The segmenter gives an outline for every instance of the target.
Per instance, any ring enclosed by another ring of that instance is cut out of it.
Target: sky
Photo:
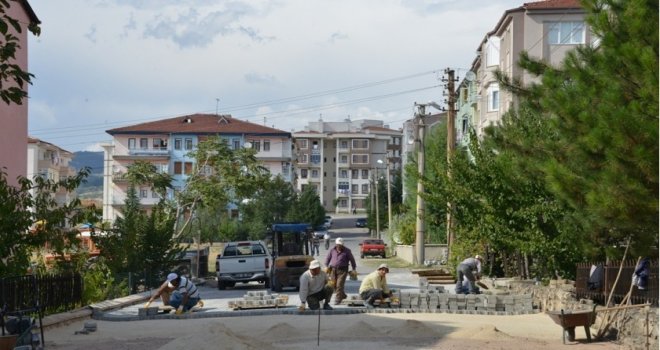
[[[245,1],[185,0],[29,0],[41,23],[41,36],[29,35],[29,70],[35,77],[29,89],[29,134],[70,151],[101,151],[99,145],[112,140],[105,130],[156,120],[198,113],[218,113],[290,132],[303,130],[309,121],[342,121],[346,119],[380,119],[395,130],[414,115],[414,103],[434,101],[444,106],[444,70],[451,67],[462,80],[476,56],[476,51],[486,34],[493,29],[505,10],[521,6],[524,1],[498,0],[255,0]]]

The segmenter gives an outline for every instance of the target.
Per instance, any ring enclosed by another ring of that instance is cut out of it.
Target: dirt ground
[[[46,330],[46,349],[88,349],[107,350],[124,349],[161,350],[182,349],[327,349],[454,349],[459,350],[484,349],[488,350],[567,349],[597,349],[602,350],[619,349],[618,345],[606,342],[587,343],[583,329],[576,329],[577,342],[562,344],[561,329],[546,314],[507,316],[461,315],[437,313],[322,315],[292,315],[160,320],[118,322],[96,321],[98,330],[92,333],[74,335],[75,331],[83,328],[84,321]]]

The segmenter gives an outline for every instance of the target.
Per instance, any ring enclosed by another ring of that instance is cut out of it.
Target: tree
[[[0,0],[0,35],[2,35],[0,42],[0,98],[7,104],[13,103],[21,105],[27,96],[27,92],[24,88],[25,84],[31,84],[34,75],[22,69],[18,64],[14,63],[16,58],[16,53],[20,46],[19,39],[14,33],[22,33],[21,23],[7,14],[7,9],[13,6],[21,6],[18,1]],[[40,35],[41,30],[38,24],[33,22],[28,24],[27,29],[36,36]]]
[[[325,219],[325,210],[320,203],[320,199],[314,188],[311,186],[306,186],[303,190],[297,197],[292,208],[287,215],[288,221],[302,223],[308,223],[314,227],[323,224]]]
[[[623,1],[611,0],[588,0],[583,3],[588,12],[587,20],[599,41],[594,45],[584,45],[569,53],[560,67],[553,67],[526,54],[521,56],[520,65],[529,72],[540,77],[541,84],[521,87],[500,74],[500,81],[505,85],[512,85],[522,98],[521,105],[523,112],[511,115],[512,121],[518,122],[524,118],[533,117],[537,124],[524,123],[531,130],[530,135],[524,135],[520,128],[510,127],[501,130],[500,145],[529,160],[545,178],[548,189],[575,212],[587,240],[593,243],[591,257],[617,257],[622,251],[609,251],[609,247],[619,245],[631,236],[632,253],[639,255],[657,254],[658,236],[658,29],[658,1],[640,0]],[[535,153],[522,148],[534,144]]]
[[[19,178],[19,187],[10,186],[7,182],[6,173],[0,171],[0,234],[0,276],[23,275],[29,266],[32,254],[48,244],[52,253],[56,255],[63,256],[78,244],[78,232],[75,227],[86,213],[80,207],[78,198],[59,206],[55,199],[55,193],[63,190],[70,193],[82,182],[89,173],[89,169],[82,169],[75,176],[57,181],[35,177],[34,183],[26,178]]]
[[[252,200],[240,206],[242,221],[248,228],[250,238],[263,239],[267,228],[274,223],[283,222],[287,219],[287,214],[291,211],[296,199],[295,191],[291,183],[284,180],[280,175],[268,180],[263,188],[256,192]]]

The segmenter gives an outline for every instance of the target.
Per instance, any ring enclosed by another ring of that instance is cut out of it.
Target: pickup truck
[[[240,242],[230,242],[225,245],[223,253],[218,255],[216,259],[217,283],[218,289],[222,290],[228,287],[233,287],[237,282],[246,283],[253,281],[263,282],[266,288],[270,288],[270,271],[272,263],[272,257],[263,241],[242,241]]]
[[[359,243],[360,249],[360,257],[363,258],[366,256],[379,256],[386,259],[386,253],[385,249],[387,245],[380,239],[366,239]]]

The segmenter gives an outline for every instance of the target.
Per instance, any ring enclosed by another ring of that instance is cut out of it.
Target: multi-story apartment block
[[[227,115],[205,114],[194,114],[108,130],[106,132],[113,136],[113,143],[104,145],[104,174],[103,217],[104,221],[113,221],[120,213],[126,197],[127,184],[125,176],[128,166],[137,161],[147,161],[155,165],[158,171],[172,175],[174,191],[181,190],[185,185],[186,180],[196,167],[195,159],[189,156],[190,152],[196,149],[197,145],[210,137],[219,136],[226,141],[230,148],[237,149],[248,146],[257,150],[256,156],[274,176],[280,175],[289,182],[292,178],[292,146],[291,133],[233,118]],[[160,199],[147,186],[137,189],[142,205],[148,206],[156,204]],[[174,196],[172,191],[168,196]]]
[[[360,120],[352,121],[348,119],[342,122],[310,122],[304,131],[294,133],[297,154],[296,173],[296,186],[299,191],[308,186],[314,186],[326,211],[333,212],[365,212],[366,200],[371,193],[374,176],[385,178],[385,166],[389,163],[390,169],[400,169],[401,145],[402,136],[401,131],[390,129],[379,120]]]
[[[513,78],[517,79],[524,84],[535,82],[535,78],[521,69],[518,65],[520,53],[525,50],[532,57],[557,65],[561,62],[568,52],[577,46],[592,42],[595,38],[590,32],[585,22],[585,12],[578,0],[549,0],[526,3],[519,7],[505,11],[493,30],[487,33],[477,49],[478,55],[472,63],[471,71],[458,87],[459,98],[457,106],[458,110],[456,124],[457,139],[467,143],[467,131],[473,126],[478,136],[482,135],[485,128],[498,123],[505,112],[515,105],[516,101],[511,93],[500,88],[494,73],[498,69]]]
[[[28,105],[29,101],[26,97],[20,105],[13,103],[8,104],[0,100],[0,144],[0,170],[7,172],[7,180],[10,185],[18,186],[17,177],[27,175],[27,162],[26,151],[28,136]],[[9,25],[7,31],[16,37],[20,46],[16,49],[15,58],[1,63],[18,65],[23,70],[28,70],[28,24],[41,24],[27,0],[22,1],[8,1],[10,7],[5,9],[6,14],[20,23],[22,30],[19,34]],[[1,89],[6,89],[15,85],[3,79]],[[22,88],[27,89],[29,85],[25,84]]]
[[[27,147],[27,178],[31,180],[38,176],[48,180],[57,181],[75,175],[75,170],[68,165],[72,159],[73,154],[53,144],[35,138],[29,137]],[[67,203],[71,200],[70,195],[66,190],[61,189],[55,194],[57,203],[61,205]]]

